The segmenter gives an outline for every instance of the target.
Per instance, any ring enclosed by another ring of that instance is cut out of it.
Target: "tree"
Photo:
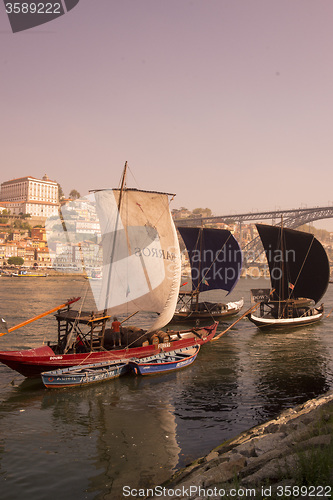
[[[24,220],[16,219],[13,224],[13,227],[16,229],[25,229],[30,231],[31,230],[31,226],[26,222],[22,221]]]
[[[15,265],[22,266],[24,263],[24,259],[21,257],[14,256],[9,258],[8,259],[8,264],[11,265]]]
[[[59,202],[63,201],[65,198],[64,193],[62,189],[62,188],[59,183],[57,183],[58,185],[58,198]]]
[[[209,217],[213,214],[212,213],[211,209],[207,208],[195,208],[192,212],[193,215],[201,215],[203,217]]]
[[[69,197],[73,200],[77,199],[81,197],[80,193],[76,190],[74,189],[73,188],[69,194]]]
[[[8,222],[8,217],[7,219],[6,215],[10,215],[10,210],[4,209],[0,214],[0,223],[5,224],[9,223]]]

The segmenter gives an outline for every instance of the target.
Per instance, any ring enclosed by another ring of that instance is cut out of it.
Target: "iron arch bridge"
[[[223,222],[227,224],[233,222],[239,223],[266,220],[270,220],[273,225],[278,225],[281,221],[281,217],[283,217],[283,223],[285,227],[296,228],[304,224],[307,224],[314,221],[327,218],[333,218],[333,206],[327,206],[325,207],[304,208],[285,210],[279,210],[258,212],[254,212],[239,214],[233,214],[217,216],[181,219],[177,219],[174,221],[177,227],[184,226],[195,226],[203,224],[211,224]]]
[[[273,225],[280,225],[283,217],[283,226],[294,229],[305,224],[318,220],[329,218],[333,218],[333,206],[327,206],[325,207],[301,208],[297,209],[254,212],[239,214],[234,214],[218,216],[190,218],[186,219],[176,219],[175,222],[176,227],[185,226],[198,226],[204,224],[227,223],[236,223],[241,224],[245,222],[268,221]],[[259,255],[263,252],[263,248],[259,236],[255,238],[243,248],[244,262],[244,266],[247,267],[254,263]]]

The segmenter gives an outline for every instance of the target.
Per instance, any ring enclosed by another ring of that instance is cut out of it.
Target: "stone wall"
[[[333,391],[296,407],[285,411],[276,418],[242,433],[236,438],[226,442],[214,449],[209,454],[178,472],[166,483],[162,485],[165,489],[165,496],[158,495],[153,498],[204,500],[221,499],[221,493],[225,492],[225,498],[230,497],[236,498],[247,497],[263,499],[266,492],[266,499],[274,497],[274,493],[282,493],[275,497],[294,498],[288,495],[289,489],[298,484],[296,480],[300,454],[313,453],[318,449],[332,448],[333,414]],[[321,493],[318,498],[331,498],[332,489],[320,491],[309,491],[310,495],[303,495],[298,498],[317,498],[317,493]],[[237,489],[241,490],[242,495],[234,496]],[[329,483],[333,484],[333,471]],[[282,495],[287,492],[286,496]]]

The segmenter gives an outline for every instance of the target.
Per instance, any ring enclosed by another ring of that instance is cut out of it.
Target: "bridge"
[[[207,224],[224,223],[228,224],[233,223],[253,222],[263,220],[270,220],[273,225],[280,224],[282,216],[284,227],[296,228],[304,224],[307,224],[314,221],[327,218],[333,218],[333,206],[327,206],[325,207],[304,208],[285,210],[278,210],[224,215],[219,216],[201,217],[182,219],[177,219],[174,221],[177,227],[184,226],[197,226],[203,224]]]
[[[314,221],[327,218],[333,218],[333,206],[328,206],[324,207],[302,208],[296,209],[255,212],[206,217],[201,217],[182,219],[176,219],[175,222],[176,227],[187,226],[199,226],[207,224],[226,223],[224,224],[237,223],[240,225],[240,235],[242,223],[247,222],[253,222],[265,220],[269,220],[272,225],[280,225],[282,216],[284,227],[295,228]],[[243,248],[244,262],[244,267],[248,267],[256,263],[257,266],[263,266],[257,260],[263,251],[259,235]]]

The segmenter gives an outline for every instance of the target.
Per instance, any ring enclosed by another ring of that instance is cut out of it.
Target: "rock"
[[[185,488],[195,487],[208,488],[221,487],[227,490],[235,487],[235,478],[242,487],[258,488],[267,483],[274,486],[285,484],[289,486],[294,485],[295,470],[299,464],[299,451],[305,450],[305,453],[331,445],[333,428],[332,420],[333,406],[333,391],[325,395],[283,412],[277,418],[249,430],[215,448],[210,453],[174,475],[167,484],[166,488]],[[197,492],[190,496],[182,497],[191,500],[205,500],[203,496],[198,497]],[[169,500],[174,497],[167,496]]]
[[[271,423],[273,424],[270,424],[265,428],[264,433],[271,433],[278,432],[280,429],[280,425],[276,423]]]
[[[327,435],[323,435],[315,436],[299,444],[299,448],[302,449],[306,449],[310,448],[327,446],[331,445],[332,437],[333,436],[325,434]]]
[[[246,459],[243,457],[231,461],[222,463],[214,469],[210,469],[210,474],[204,478],[203,486],[207,488],[207,487],[221,483],[227,482],[232,480],[237,476],[240,471],[246,464]]]
[[[234,449],[237,453],[249,458],[252,457],[256,456],[255,446],[253,440],[242,444],[238,446]]]
[[[256,472],[241,479],[241,484],[245,486],[260,486],[267,482],[272,483],[279,481],[281,478],[281,476],[293,477],[293,472],[297,466],[298,462],[297,455],[291,455],[289,456],[272,460],[266,463]]]
[[[266,434],[263,436],[259,438],[255,439],[254,446],[256,455],[259,456],[269,451],[274,450],[280,447],[281,447],[281,443],[284,438],[285,438],[286,434],[284,433],[278,432],[280,433],[272,434]]]
[[[219,453],[216,451],[212,451],[207,455],[206,460],[207,462],[217,458],[219,457]]]

